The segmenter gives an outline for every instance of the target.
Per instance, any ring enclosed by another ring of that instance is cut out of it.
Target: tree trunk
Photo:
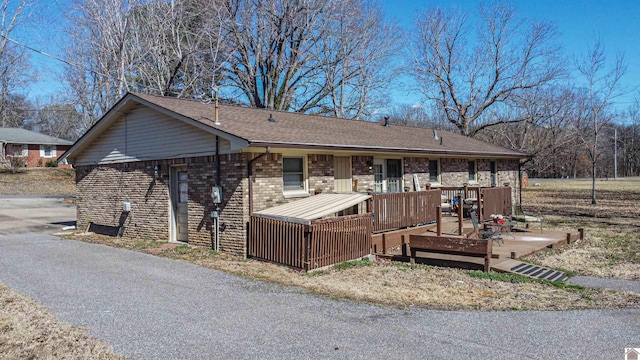
[[[597,204],[596,197],[596,162],[592,162],[592,202],[590,202],[594,205]]]

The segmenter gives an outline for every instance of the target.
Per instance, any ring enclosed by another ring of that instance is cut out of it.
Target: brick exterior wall
[[[97,224],[116,227],[121,226],[126,227],[123,235],[142,239],[167,240],[169,235],[168,213],[169,209],[168,196],[168,177],[153,181],[153,168],[155,164],[151,162],[141,162],[131,163],[76,167],[76,187],[77,227],[82,230],[86,229],[90,222]],[[131,202],[131,212],[127,214],[122,211],[122,204],[126,201]]]
[[[79,229],[85,229],[90,222],[101,225],[126,227],[122,236],[141,239],[169,240],[170,234],[169,216],[170,200],[169,187],[171,166],[186,166],[188,173],[188,217],[189,243],[198,246],[212,247],[214,239],[213,223],[210,215],[214,207],[210,194],[216,180],[215,169],[215,156],[154,161],[136,162],[94,166],[78,166],[76,170],[77,221]],[[221,250],[243,256],[246,254],[246,224],[248,220],[248,193],[246,189],[246,163],[243,154],[221,155],[221,181],[223,188],[223,202],[220,206],[220,223],[223,229],[220,234],[220,242]],[[131,203],[131,210],[128,214],[122,211],[122,204],[125,200]],[[159,179],[154,179],[154,167],[160,165]]]
[[[369,169],[369,164],[373,163],[374,156],[352,156],[352,173],[353,179],[358,181],[358,185],[357,192],[365,192],[369,189],[373,189],[374,185],[374,178],[373,169]]]
[[[52,157],[40,157],[40,144],[28,144],[27,147],[27,155],[24,159],[26,167],[44,167],[48,161],[52,160],[55,161],[67,151],[72,145],[55,145],[56,151],[56,156]],[[21,156],[22,152],[22,144],[8,144],[6,150],[7,155],[16,156]],[[70,168],[70,165],[58,165],[61,167]]]
[[[317,193],[321,193],[334,192],[334,159],[333,155],[320,155],[312,154],[307,156],[309,192],[312,194]]]
[[[466,183],[469,183],[468,172],[468,159],[452,158],[441,158],[440,161],[441,178],[441,182],[443,186],[462,186]]]
[[[89,166],[78,166],[76,170],[78,229],[85,229],[90,222],[102,225],[125,227],[124,237],[167,241],[170,236],[169,214],[170,208],[170,173],[172,166],[186,166],[189,177],[188,209],[189,217],[189,244],[211,247],[214,240],[214,230],[210,214],[214,207],[210,196],[211,188],[216,182],[216,168],[214,156]],[[249,218],[248,162],[261,154],[252,153],[220,155],[221,183],[223,190],[223,202],[220,206],[220,222],[222,230],[220,234],[220,250],[246,257],[246,237]],[[284,195],[282,177],[282,154],[263,155],[253,163],[253,181],[254,212],[296,200]],[[308,184],[310,193],[333,191],[333,155],[310,154],[306,156]],[[468,164],[466,159],[455,159],[441,158],[440,163],[443,186],[461,186],[468,181]],[[373,156],[351,156],[353,180],[358,180],[358,191],[363,192],[373,187],[374,177],[369,165],[373,160]],[[404,169],[404,185],[413,191],[413,173],[418,174],[421,188],[428,182],[428,158],[407,157],[403,159]],[[514,189],[513,200],[518,201],[518,161],[496,160],[498,169],[498,187],[508,182]],[[478,182],[483,186],[490,186],[490,160],[478,159]],[[125,200],[131,203],[131,213],[122,213],[122,204]],[[154,167],[160,165],[159,179],[154,179]]]
[[[415,187],[414,183],[413,174],[417,174],[420,188],[419,190],[425,190],[425,186],[429,181],[429,158],[421,158],[409,157],[403,159],[404,167],[404,175],[403,180],[405,189],[410,189],[410,191],[415,191]]]

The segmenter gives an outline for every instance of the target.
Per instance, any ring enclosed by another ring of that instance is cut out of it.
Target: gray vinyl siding
[[[140,161],[211,155],[215,155],[215,136],[190,125],[150,109],[139,106],[130,112],[121,116],[103,133],[98,136],[76,159],[75,164],[80,165],[103,164],[136,161]],[[220,153],[227,152],[230,148],[230,142],[226,139],[220,138]]]

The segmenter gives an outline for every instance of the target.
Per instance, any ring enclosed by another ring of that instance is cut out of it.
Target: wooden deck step
[[[541,266],[510,259],[491,265],[491,268],[496,271],[511,273],[515,273],[521,275],[541,279],[545,279],[551,281],[564,281],[569,278],[563,272],[551,269]]]

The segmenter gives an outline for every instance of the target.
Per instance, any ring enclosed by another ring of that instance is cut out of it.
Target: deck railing
[[[387,231],[436,221],[436,207],[441,204],[441,191],[437,189],[433,190],[397,193],[374,194],[372,198],[373,226],[374,232]]]
[[[441,190],[443,196],[450,201],[460,195],[463,199],[471,198],[476,199],[478,198],[478,191],[479,187],[471,187],[465,186],[467,187],[438,187],[437,189]]]
[[[248,257],[263,259],[306,271],[369,255],[371,247],[372,231],[371,213],[354,215],[315,220],[308,225],[253,216],[251,218],[248,245]]]

